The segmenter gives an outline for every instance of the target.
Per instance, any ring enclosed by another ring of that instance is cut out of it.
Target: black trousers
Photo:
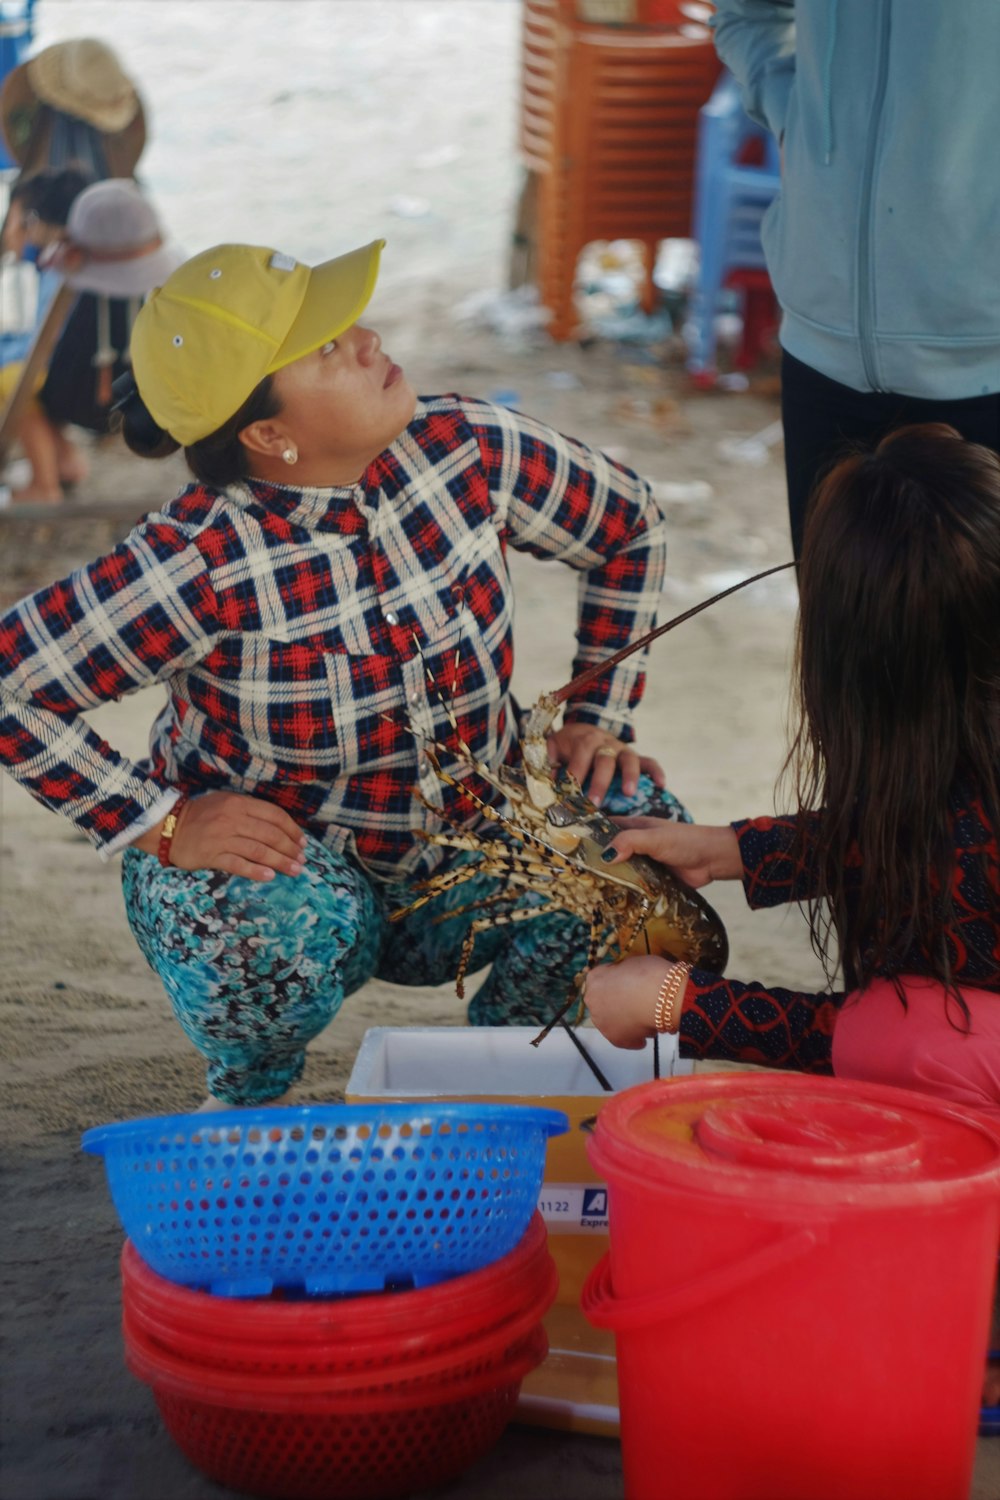
[[[795,557],[800,557],[807,504],[815,482],[847,451],[858,445],[873,446],[889,431],[912,423],[943,422],[953,426],[965,439],[1000,452],[1000,392],[961,400],[932,400],[879,392],[860,392],[836,382],[783,351],[782,364],[782,415],[790,524]]]
[[[110,405],[101,401],[98,371],[93,362],[98,344],[98,297],[90,293],[81,293],[70,312],[51,359],[47,376],[39,394],[39,402],[55,424],[71,423],[99,434],[109,431]],[[123,356],[129,345],[131,326],[128,300],[111,297],[108,301],[110,344],[117,354],[110,373],[113,380],[128,367]]]

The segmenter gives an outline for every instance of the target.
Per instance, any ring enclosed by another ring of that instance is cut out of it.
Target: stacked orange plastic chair
[[[603,0],[524,0],[519,148],[528,173],[514,248],[528,249],[543,306],[550,311],[549,331],[556,340],[572,337],[577,322],[572,298],[576,264],[582,248],[597,240],[626,239],[643,243],[648,272],[642,305],[651,311],[655,298],[652,275],[658,241],[690,235],[698,114],[711,93],[721,68],[707,26],[689,23],[686,4],[654,0],[630,0],[609,9]],[[643,19],[654,16],[657,24],[597,24],[585,17],[625,13]]]

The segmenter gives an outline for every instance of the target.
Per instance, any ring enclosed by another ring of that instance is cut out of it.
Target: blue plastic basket
[[[309,1293],[373,1291],[398,1282],[424,1286],[483,1267],[511,1251],[524,1234],[536,1206],[543,1175],[547,1139],[568,1129],[567,1116],[557,1111],[515,1105],[421,1104],[279,1107],[148,1118],[94,1128],[83,1135],[82,1149],[104,1157],[111,1194],[123,1227],[148,1265],[169,1280],[227,1296],[261,1296],[278,1286],[303,1287]]]

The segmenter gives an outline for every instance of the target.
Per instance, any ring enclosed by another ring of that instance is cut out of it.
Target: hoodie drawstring
[[[833,145],[832,94],[832,67],[837,35],[837,0],[830,0],[830,17],[827,42],[823,62],[824,142],[824,164],[829,165],[832,157]]]

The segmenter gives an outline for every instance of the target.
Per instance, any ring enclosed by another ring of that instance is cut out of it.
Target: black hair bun
[[[122,434],[128,447],[140,456],[153,457],[162,457],[177,450],[179,446],[156,422],[143,401],[132,371],[128,370],[115,379],[112,385],[112,410],[118,414]]]

